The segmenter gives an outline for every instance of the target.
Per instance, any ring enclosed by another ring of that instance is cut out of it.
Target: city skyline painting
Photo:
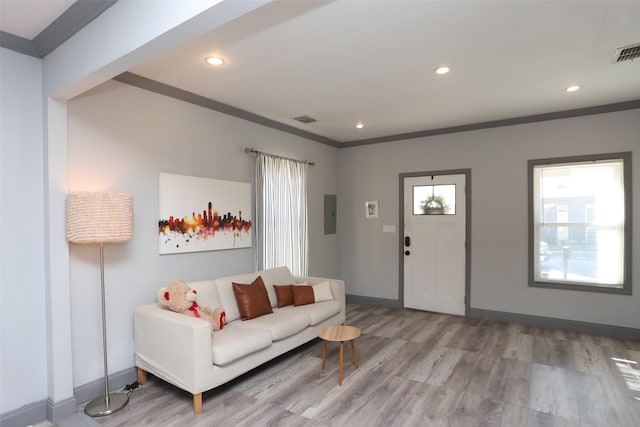
[[[252,246],[251,184],[247,183],[164,173],[159,174],[159,206],[158,239],[160,254],[170,254],[240,248],[248,248]]]

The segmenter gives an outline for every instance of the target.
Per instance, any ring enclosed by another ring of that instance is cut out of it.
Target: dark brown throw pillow
[[[291,288],[293,296],[293,302],[295,306],[305,305],[309,304],[313,304],[315,302],[313,290],[312,286],[306,285],[296,286],[298,285],[292,285]]]
[[[279,309],[286,306],[293,305],[294,301],[293,300],[292,285],[273,285],[276,293],[277,301],[277,305]]]
[[[272,313],[272,310],[267,291],[262,278],[259,276],[250,284],[244,284],[232,283],[234,293],[240,314],[242,320],[248,320],[266,314]]]

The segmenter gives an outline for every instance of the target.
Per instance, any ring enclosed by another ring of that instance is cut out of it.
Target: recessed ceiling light
[[[576,85],[573,85],[566,88],[567,93],[568,92],[574,92],[580,89],[580,86]]]
[[[218,66],[224,64],[224,60],[222,58],[218,57],[208,57],[204,60],[209,64],[211,65]]]
[[[364,128],[364,124],[360,122],[354,125],[354,127],[358,129],[360,129]]]
[[[449,66],[441,66],[435,69],[435,73],[441,75],[449,73],[451,69]]]

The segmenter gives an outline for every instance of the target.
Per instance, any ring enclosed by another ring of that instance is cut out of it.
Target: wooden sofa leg
[[[202,413],[202,393],[198,393],[193,395],[193,399],[194,415],[198,415]]]
[[[147,375],[146,371],[142,370],[141,368],[137,368],[137,380],[140,385],[143,385],[147,383]]]

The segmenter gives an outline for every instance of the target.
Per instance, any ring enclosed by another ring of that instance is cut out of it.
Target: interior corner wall
[[[341,264],[341,278],[345,280],[348,294],[398,301],[400,259],[399,228],[395,234],[382,233],[383,225],[399,225],[399,173],[471,169],[471,308],[482,309],[634,328],[640,328],[640,216],[633,214],[633,296],[528,287],[527,160],[545,158],[630,151],[634,159],[633,172],[633,196],[635,209],[640,202],[640,167],[637,160],[640,155],[640,109],[502,127],[341,149],[339,155],[339,195],[341,202],[338,209]],[[365,204],[366,200],[379,200],[379,219],[365,219]]]
[[[337,193],[337,149],[167,97],[113,81],[109,81],[68,102],[68,182],[70,191],[107,190],[132,194],[134,201],[134,238],[126,243],[105,245],[105,283],[110,372],[118,372],[133,367],[133,310],[136,305],[154,302],[159,288],[176,279],[200,280],[253,271],[253,249],[238,249],[167,255],[158,255],[158,179],[161,172],[253,183],[255,157],[244,152],[244,147],[254,147],[259,150],[288,157],[314,161],[317,165],[309,168],[308,185],[310,275],[339,277],[338,241],[336,235],[323,236],[323,211],[324,195]],[[92,245],[70,245],[70,267],[74,388],[102,378],[102,361],[98,249]]]
[[[0,47],[0,87],[2,91],[0,98],[0,284],[0,414],[47,399],[47,363],[46,306],[45,295],[43,202],[44,198],[43,163],[43,109],[41,60]],[[27,345],[24,338],[29,336]]]

